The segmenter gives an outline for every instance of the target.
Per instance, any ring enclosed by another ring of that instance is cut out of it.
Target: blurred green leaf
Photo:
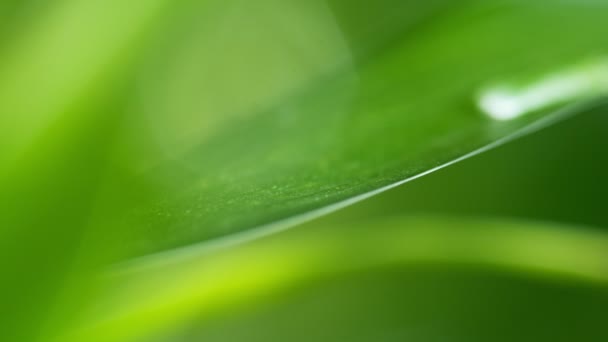
[[[450,337],[465,341],[488,338],[502,340],[533,340],[538,337],[606,336],[602,324],[608,298],[608,237],[605,233],[587,228],[502,220],[477,220],[450,218],[395,218],[341,226],[310,225],[234,247],[185,255],[176,253],[134,262],[115,269],[109,277],[107,291],[95,309],[86,329],[74,335],[75,340],[119,341],[144,339],[192,323],[192,335],[185,334],[184,340],[310,340],[342,338],[370,341],[376,336],[419,334],[423,340]],[[535,307],[553,302],[551,306],[567,305],[560,313],[577,319],[582,325],[552,325],[549,318],[543,319],[548,307]],[[398,278],[377,276],[392,268]],[[367,322],[356,322],[358,316],[363,316]],[[484,312],[498,316],[484,318]],[[505,329],[512,335],[500,336]]]

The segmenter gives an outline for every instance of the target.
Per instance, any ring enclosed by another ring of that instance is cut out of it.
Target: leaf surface
[[[362,3],[344,19],[345,13],[336,13],[335,23],[328,9],[313,1],[302,7],[282,9],[294,20],[279,21],[267,11],[237,5],[227,13],[222,5],[215,8],[228,25],[235,23],[224,37],[194,35],[203,51],[217,51],[212,55],[190,50],[196,64],[180,64],[171,53],[160,59],[165,66],[177,65],[186,71],[167,74],[166,83],[152,83],[154,106],[142,111],[156,127],[149,131],[157,149],[143,176],[157,194],[131,218],[145,232],[137,253],[151,252],[257,229],[252,235],[273,231],[339,208],[535,129],[577,111],[569,106],[602,96],[608,91],[604,39],[608,30],[603,23],[606,9],[601,3],[500,1],[491,3],[471,1],[455,6],[432,2],[421,17],[412,18],[407,26],[388,21],[389,28],[374,28],[389,40],[375,46],[352,21],[366,25]],[[283,28],[267,33],[265,25],[252,29],[240,16]],[[412,3],[410,8],[395,8],[404,16],[424,5]],[[334,12],[346,7],[333,4]],[[391,9],[385,8],[374,23]],[[250,46],[254,37],[261,45]]]

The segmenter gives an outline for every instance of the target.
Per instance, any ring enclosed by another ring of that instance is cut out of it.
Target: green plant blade
[[[195,319],[202,332],[214,330],[216,321],[229,320],[234,315],[272,300],[286,291],[301,289],[303,285],[341,277],[391,268],[407,270],[412,267],[434,269],[432,265],[450,267],[470,266],[489,274],[513,275],[545,284],[534,290],[567,288],[571,284],[597,287],[600,300],[608,300],[608,238],[603,232],[589,229],[528,222],[489,220],[468,220],[451,218],[394,218],[338,227],[310,226],[265,238],[232,248],[185,257],[177,255],[134,263],[120,268],[111,275],[100,307],[94,310],[93,323],[73,336],[76,340],[96,338],[101,341],[136,340]],[[256,321],[248,330],[254,337],[256,331],[288,339],[318,335],[311,331],[309,336],[304,327],[282,330],[267,321]],[[243,328],[236,325],[225,329],[225,335],[236,337]],[[417,307],[392,308],[396,313],[409,310],[412,315],[421,309]],[[357,336],[358,326],[347,325],[348,333]],[[421,324],[444,323],[429,318]],[[339,296],[337,302],[344,307],[352,298],[341,302]],[[330,311],[327,319],[341,313]],[[433,295],[430,291],[417,294],[422,296]],[[560,299],[565,303],[573,299],[568,297]],[[472,300],[472,305],[483,304]],[[511,289],[507,285],[502,291]]]
[[[197,340],[214,341],[271,341],[279,340],[302,341],[354,341],[361,342],[407,340],[430,341],[557,341],[579,341],[600,342],[606,339],[604,324],[605,308],[608,302],[606,289],[592,286],[556,283],[472,267],[444,267],[428,265],[417,267],[395,267],[326,280],[316,284],[307,284],[268,301],[265,305],[244,309],[241,313],[206,324],[199,325],[195,322],[179,332],[163,336],[155,341],[176,342]]]
[[[171,88],[156,87],[157,108],[182,108],[177,120],[159,110],[148,113],[163,129],[153,134],[160,149],[166,148],[167,161],[150,162],[151,168],[144,175],[159,194],[133,217],[133,226],[143,227],[145,234],[138,254],[187,245],[257,228],[256,232],[269,232],[326,213],[423,174],[562,117],[568,113],[556,109],[604,95],[607,88],[604,40],[604,6],[555,1],[548,7],[516,1],[495,2],[470,2],[431,14],[414,28],[405,28],[380,50],[364,59],[348,59],[348,45],[339,45],[339,32],[328,23],[323,30],[333,42],[334,49],[319,46],[321,59],[342,60],[341,69],[332,73],[315,63],[307,70],[322,76],[305,78],[294,76],[300,86],[293,88],[271,73],[288,71],[288,66],[266,67],[271,76],[264,77],[241,57],[252,54],[257,60],[285,52],[272,45],[262,52],[247,47],[237,25],[234,29],[239,58],[220,63],[217,56],[204,59],[219,70],[238,70],[229,87],[218,83],[216,92],[187,94],[181,92],[179,99],[162,95],[177,89],[188,89],[180,79],[171,79]],[[194,67],[189,68],[187,81],[213,88],[216,83],[204,84],[208,66]],[[231,97],[230,87],[252,89],[255,98]],[[313,23],[326,17],[309,8],[305,19]],[[203,121],[194,122],[186,117],[200,112],[209,114]],[[313,48],[306,39],[292,42],[302,49]],[[194,134],[183,141],[183,124]]]
[[[0,181],[11,183],[34,169],[32,160],[62,158],[62,148],[50,153],[38,146],[52,145],[105,115],[93,98],[105,98],[104,109],[119,114],[120,132],[109,138],[114,148],[105,166],[113,173],[128,173],[141,184],[132,192],[145,193],[146,200],[127,208],[125,247],[127,255],[142,255],[257,229],[255,234],[282,228],[339,208],[530,131],[574,112],[558,110],[604,95],[607,89],[603,21],[605,6],[555,1],[548,7],[516,1],[485,2],[470,1],[457,5],[442,1],[421,2],[384,0],[370,5],[366,2],[264,0],[253,6],[245,0],[190,2],[178,5],[163,1],[137,2],[119,11],[111,5],[73,0],[54,7],[52,12],[32,11],[43,18],[5,47],[7,57],[0,65],[5,76],[0,83],[0,96],[3,125]],[[106,192],[119,203],[127,191],[122,186]],[[553,25],[567,16],[566,25]]]

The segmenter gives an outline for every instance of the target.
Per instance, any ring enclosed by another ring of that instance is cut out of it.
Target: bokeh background
[[[606,212],[608,123],[607,1],[599,0],[480,1],[350,0],[0,0],[0,340],[13,341],[600,341],[608,340],[608,217]],[[499,101],[483,106],[485,95],[497,89]],[[494,116],[496,109],[518,114],[510,120]]]

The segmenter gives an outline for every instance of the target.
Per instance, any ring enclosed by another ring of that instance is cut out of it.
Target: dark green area
[[[523,277],[495,270],[475,267],[426,265],[422,264],[414,267],[380,269],[370,272],[333,277],[320,283],[304,285],[273,298],[266,298],[263,304],[245,309],[239,313],[206,322],[167,340],[174,341],[204,340],[209,341],[394,341],[414,340],[419,341],[604,341],[608,336],[605,327],[608,302],[607,288],[565,283],[559,284],[528,277]]]

